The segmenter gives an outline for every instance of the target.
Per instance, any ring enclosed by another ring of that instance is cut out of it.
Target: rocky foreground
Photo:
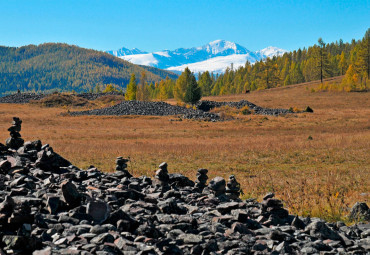
[[[153,179],[147,176],[133,177],[127,169],[129,160],[121,157],[116,158],[116,172],[110,174],[101,172],[93,166],[86,170],[79,169],[54,151],[48,144],[42,145],[41,141],[24,142],[20,134],[22,121],[14,117],[13,124],[9,129],[11,136],[4,145],[0,143],[0,254],[32,254],[36,255],[57,254],[206,254],[370,254],[370,224],[359,224],[347,227],[343,222],[329,223],[317,218],[306,218],[290,215],[281,202],[271,193],[266,195],[261,203],[253,199],[240,200],[240,186],[233,175],[226,181],[219,176],[207,182],[207,169],[198,169],[195,182],[180,174],[168,173],[167,164],[162,162]],[[366,204],[360,203],[352,213],[352,217],[361,217],[369,219],[370,211]]]

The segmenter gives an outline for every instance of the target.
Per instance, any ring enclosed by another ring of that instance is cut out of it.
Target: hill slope
[[[115,84],[121,88],[126,86],[132,73],[135,73],[138,79],[142,71],[146,71],[148,82],[158,81],[168,76],[175,79],[177,75],[167,71],[160,70],[155,68],[135,65],[106,53],[61,43],[47,43],[36,46],[30,45],[18,48],[14,47],[4,47],[0,46],[0,94],[15,91],[19,89],[22,91],[45,91],[57,89],[63,91],[69,91],[74,90],[77,92],[89,91],[99,85],[103,85],[111,83]]]

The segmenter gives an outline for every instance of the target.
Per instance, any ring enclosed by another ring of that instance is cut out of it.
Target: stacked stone
[[[127,168],[127,164],[129,161],[129,159],[121,157],[117,157],[116,160],[116,170],[121,172],[124,173],[125,177],[131,178],[133,176],[128,172]]]
[[[206,183],[208,179],[207,172],[208,174],[208,170],[206,169],[201,168],[200,170],[199,168],[196,176],[197,180],[196,179],[195,187],[199,189],[201,191],[206,187]]]
[[[239,199],[240,194],[241,192],[240,185],[237,181],[234,175],[230,175],[229,178],[226,189],[226,194],[230,199],[235,200]]]
[[[156,179],[158,184],[161,186],[162,190],[163,191],[167,189],[169,189],[169,178],[168,169],[167,171],[168,164],[165,162],[164,162],[159,165],[159,169],[156,171],[155,175],[155,179]]]
[[[216,177],[210,181],[208,187],[215,195],[216,196],[220,196],[225,194],[226,188],[226,182],[224,178],[220,177]]]
[[[23,146],[24,142],[24,141],[21,137],[21,133],[20,135],[22,121],[17,117],[13,117],[13,119],[12,126],[7,130],[11,133],[10,134],[11,137],[6,140],[6,146],[10,147],[9,148],[17,150],[18,149]]]
[[[283,208],[283,203],[279,200],[274,198],[274,193],[268,193],[263,199],[262,203],[261,201],[262,207],[262,213],[265,218],[268,218],[268,222],[272,224],[278,224],[282,223],[281,220],[284,219],[288,216],[288,211]]]

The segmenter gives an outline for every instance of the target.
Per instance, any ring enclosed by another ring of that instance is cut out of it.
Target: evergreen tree
[[[136,74],[132,73],[131,76],[125,95],[125,100],[136,100],[137,86],[135,75]]]
[[[174,89],[174,94],[176,99],[180,101],[182,101],[186,103],[191,103],[193,104],[200,100],[201,96],[201,90],[196,81],[194,74],[190,71],[188,67],[186,67],[184,71],[177,80]]]
[[[201,74],[199,81],[199,87],[201,88],[203,97],[204,96],[208,96],[211,95],[212,85],[212,80],[209,72],[207,71]]]
[[[318,67],[320,68],[320,77],[321,83],[323,82],[323,78],[326,77],[330,77],[331,75],[330,63],[329,63],[327,50],[324,42],[321,37],[320,39],[319,37],[318,41],[320,49],[319,54],[320,52],[319,59],[319,63]]]
[[[358,56],[357,67],[358,71],[361,76],[361,77],[370,78],[370,27],[366,32],[364,37],[360,44],[359,45]]]
[[[198,85],[196,81],[194,75],[192,79],[191,79],[186,91],[185,96],[185,102],[188,103],[194,104],[200,100],[202,96],[201,89]]]

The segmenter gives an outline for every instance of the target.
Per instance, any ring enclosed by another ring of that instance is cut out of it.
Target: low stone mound
[[[216,177],[208,182],[207,169],[198,169],[196,183],[181,174],[170,174],[167,163],[161,163],[153,178],[145,176],[133,177],[126,168],[130,158],[117,157],[116,162],[116,172],[108,174],[100,171],[92,166],[86,170],[79,169],[53,151],[52,147],[37,141],[24,143],[20,141],[10,147],[0,144],[0,254],[84,254],[154,254],[323,254],[367,254],[370,249],[370,226],[363,224],[348,226],[341,222],[329,223],[317,218],[306,218],[290,215],[273,193],[267,194],[260,203],[253,199],[240,200],[240,184],[232,174],[227,182],[224,178]],[[15,117],[10,130],[12,137],[20,137],[21,120]]]
[[[17,94],[13,94],[2,97],[0,97],[0,103],[19,104],[24,104],[28,103],[32,100],[38,100],[42,99],[47,96],[47,94],[31,93],[15,93]]]
[[[0,97],[0,103],[23,104],[29,103],[31,101],[35,101],[43,99],[43,98],[48,97],[54,94],[63,94],[61,93],[53,93],[49,94],[37,93],[17,93],[9,95],[2,97]],[[110,95],[122,95],[122,93],[116,92],[111,92],[107,93],[90,93],[72,94],[77,97],[86,99],[87,100],[92,101],[105,96]]]
[[[113,116],[130,115],[139,115],[162,116],[180,115],[184,118],[189,119],[200,119],[205,120],[216,121],[220,119],[217,114],[209,113],[184,107],[171,105],[167,103],[163,102],[154,102],[132,101],[125,101],[113,106],[104,108],[84,111],[78,111],[69,113],[74,116],[85,115],[109,115]]]
[[[90,105],[90,101],[89,100],[82,97],[78,97],[78,96],[72,94],[54,93],[49,95],[48,95],[43,98],[39,100],[31,100],[29,103],[46,107],[61,107],[65,106],[80,107],[88,106]]]
[[[246,106],[247,106],[252,110],[253,110],[255,114],[266,115],[278,115],[291,113],[293,112],[287,109],[278,109],[264,108],[256,105],[246,100],[242,100],[238,102],[220,102],[204,100],[205,101],[201,101],[196,105],[197,109],[207,112],[214,108],[216,108],[224,106],[228,106],[234,108],[240,109]]]

